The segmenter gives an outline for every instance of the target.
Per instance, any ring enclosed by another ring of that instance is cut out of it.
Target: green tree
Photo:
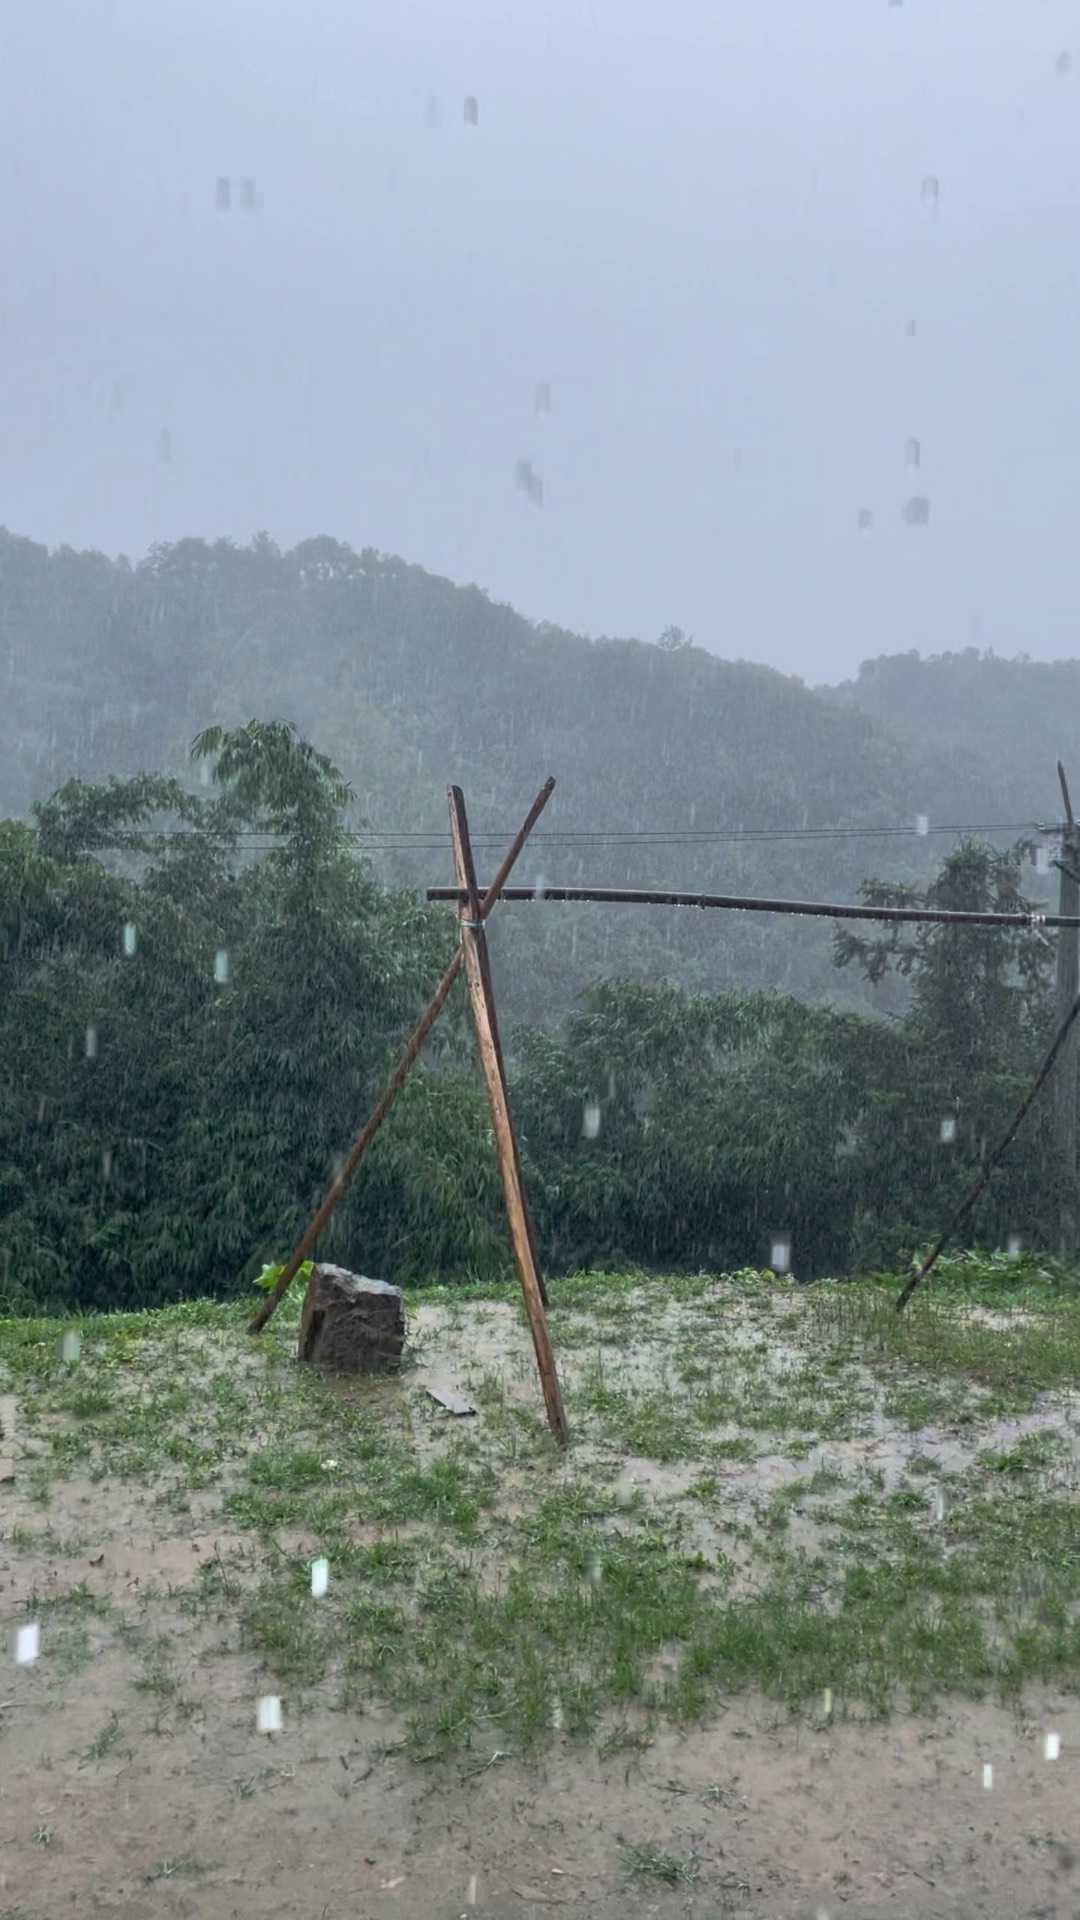
[[[209,795],[189,794],[169,780],[147,775],[93,789],[73,781],[37,811],[37,832],[9,822],[0,836],[0,1060],[0,1118],[7,1152],[0,1243],[5,1298],[88,1305],[145,1303],[191,1291],[230,1291],[282,1251],[328,1185],[400,1042],[448,957],[453,925],[405,891],[385,890],[356,852],[340,817],[350,795],[335,768],[284,722],[201,734],[193,752],[213,767]],[[452,1017],[433,1050],[431,1072],[411,1097],[424,1129],[387,1126],[383,1178],[358,1189],[339,1210],[324,1250],[374,1267],[391,1258],[415,1274],[428,1258],[465,1268],[492,1255],[482,1234],[453,1247],[464,1215],[433,1219],[428,1169],[412,1146],[421,1131],[430,1147],[437,1114],[474,1135],[480,1109],[472,1087],[454,1087],[440,1067],[456,1043]],[[270,849],[246,854],[252,835],[273,837]]]
[[[834,936],[837,966],[857,965],[875,986],[893,972],[908,982],[911,998],[900,1047],[883,1052],[859,1126],[861,1203],[856,1243],[866,1256],[889,1257],[899,1243],[910,1247],[932,1235],[1005,1126],[1046,1045],[1052,1018],[1050,941],[1039,928],[986,928],[961,924],[896,925],[866,935],[845,922]],[[861,890],[868,904],[929,907],[955,912],[1032,912],[1021,886],[1023,866],[1032,849],[1023,842],[1006,851],[966,840],[948,856],[936,880],[924,891],[869,880]],[[1051,1192],[1046,1173],[1046,1109],[1038,1109],[981,1201],[975,1228],[996,1245],[1018,1230],[1035,1243],[1044,1242],[1052,1220]]]

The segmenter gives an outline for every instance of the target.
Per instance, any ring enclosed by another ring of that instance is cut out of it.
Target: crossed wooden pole
[[[510,1110],[504,1062],[494,1001],[484,922],[493,908],[555,786],[550,777],[541,789],[494,878],[481,897],[478,889],[462,789],[448,787],[450,822],[458,889],[461,942],[401,1053],[379,1099],[306,1230],[295,1245],[275,1285],[248,1324],[250,1333],[258,1333],[271,1317],[318,1240],[369,1145],[389,1111],[464,965],[481,1063],[487,1087],[497,1156],[514,1256],[533,1341],[549,1426],[558,1443],[565,1444],[570,1436],[546,1318],[547,1297],[541,1272],[536,1237],[524,1190],[519,1153]]]

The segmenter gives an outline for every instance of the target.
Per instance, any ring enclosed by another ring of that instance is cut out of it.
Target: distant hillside
[[[154,550],[141,564],[43,547],[0,530],[0,813],[21,813],[75,772],[90,780],[151,767],[185,768],[190,737],[208,723],[286,716],[336,759],[356,788],[363,819],[386,836],[373,849],[383,874],[422,884],[447,877],[445,782],[464,785],[474,831],[506,840],[548,772],[559,786],[522,870],[525,879],[654,884],[849,900],[865,875],[923,879],[950,842],[913,833],[917,814],[937,824],[1021,821],[1056,806],[1053,731],[1066,703],[1059,672],[1079,685],[1080,667],[1060,669],[978,662],[951,678],[933,662],[879,661],[864,669],[854,687],[817,691],[764,667],[720,659],[690,645],[667,649],[631,640],[588,639],[526,620],[474,587],[460,588],[395,559],[316,538],[284,554],[263,536],[245,548],[193,540]],[[859,990],[831,969],[829,924],[726,915],[539,906],[505,911],[496,940],[502,985],[511,1012],[536,1018],[562,1009],[596,972],[672,976],[691,986],[774,985],[813,995]],[[1021,752],[1011,748],[1006,718],[1011,687],[1025,717],[1044,700],[1040,743],[1024,717]],[[857,837],[857,828],[906,828],[898,837]],[[796,831],[843,828],[840,838]]]
[[[826,694],[840,704],[887,724],[895,732],[933,747],[961,751],[990,777],[1002,820],[1060,816],[1061,801],[1053,768],[1060,755],[1071,777],[1074,806],[1080,798],[1080,659],[1041,664],[1022,656],[1006,660],[973,649],[923,658],[915,651],[866,661],[856,679]]]

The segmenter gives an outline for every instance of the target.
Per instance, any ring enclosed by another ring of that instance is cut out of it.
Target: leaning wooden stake
[[[1058,1226],[1058,1251],[1070,1255],[1076,1251],[1078,1236],[1077,1179],[1080,1162],[1078,1155],[1078,1091],[1080,1087],[1080,1055],[1077,1048],[1078,1035],[1073,1031],[1059,1058],[1051,1096],[1054,1114],[1054,1132],[1059,1164],[1057,1170],[1059,1194]],[[1056,863],[1060,872],[1059,915],[1075,917],[1080,911],[1080,882],[1076,870],[1080,857],[1080,830],[1075,819],[1064,769],[1059,759],[1057,767],[1066,815],[1062,830],[1062,858]],[[1063,1018],[1080,990],[1080,934],[1075,927],[1062,928],[1057,937],[1056,996],[1058,1019]]]
[[[456,785],[447,789],[458,885],[466,892],[460,911],[463,956],[481,1062],[487,1085],[498,1161],[516,1265],[529,1320],[549,1425],[558,1443],[565,1444],[570,1437],[548,1328],[521,1178],[519,1158],[508,1101],[492,993],[482,904],[479,900],[463,795]]]
[[[949,1223],[922,1264],[905,1284],[896,1301],[896,1312],[901,1311],[920,1282],[927,1276],[960,1223],[974,1205],[989,1180],[994,1168],[1004,1155],[1049,1076],[1074,1023],[1080,1013],[1080,995],[1073,1002],[1054,1039],[1041,1067],[1021,1101],[1006,1132],[986,1159],[957,1208]]]
[[[301,1266],[314,1247],[358,1165],[397,1096],[461,970],[464,955],[459,947],[410,1037],[374,1109],[311,1222],[295,1246],[276,1283],[249,1322],[248,1332],[258,1333],[273,1314]],[[541,789],[487,893],[478,913],[484,919],[497,899],[554,788],[555,781],[550,777]]]

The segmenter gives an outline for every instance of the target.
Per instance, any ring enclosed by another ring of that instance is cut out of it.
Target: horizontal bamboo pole
[[[959,924],[1022,928],[1080,928],[1080,917],[1033,913],[971,912],[926,908],[879,907],[675,891],[602,887],[551,886],[545,883],[533,888],[518,886],[502,888],[500,896],[506,903],[548,902],[673,906],[898,923]],[[461,904],[464,896],[460,887],[439,885],[426,889],[427,901]],[[486,894],[480,889],[481,911]]]

